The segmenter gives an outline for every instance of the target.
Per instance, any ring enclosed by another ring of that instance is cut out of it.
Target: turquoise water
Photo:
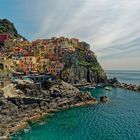
[[[130,71],[116,70],[110,70],[106,71],[108,78],[117,77],[120,82],[130,83],[140,85],[140,71]]]
[[[68,110],[62,111],[57,113],[53,116],[49,118],[45,118],[45,120],[44,121],[40,123],[36,123],[32,125],[28,132],[23,131],[18,133],[14,135],[13,140],[140,140],[140,93],[130,91],[121,89],[114,89],[111,91],[107,91],[103,89],[99,88],[94,90],[90,90],[95,97],[98,98],[102,95],[108,95],[111,100],[111,102],[107,104],[102,103],[98,105],[93,105],[85,107],[75,108]]]

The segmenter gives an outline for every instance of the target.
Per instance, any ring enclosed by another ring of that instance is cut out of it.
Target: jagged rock
[[[56,92],[60,94],[62,98],[63,97],[71,97],[75,95],[79,92],[79,89],[78,89],[67,83],[63,81],[62,81],[58,84],[53,85],[50,89],[49,89],[51,93],[56,93]]]
[[[109,102],[109,97],[105,96],[101,96],[100,99],[100,101],[105,103]]]
[[[140,86],[139,85],[137,89],[138,89],[139,92],[140,90]]]
[[[0,91],[0,136],[6,134],[1,131],[5,130],[6,133],[6,128],[3,127],[4,124],[8,124],[9,122],[10,128],[14,127],[24,118],[29,118],[35,114],[36,113],[44,112],[48,112],[51,110],[58,110],[65,109],[71,107],[72,107],[76,104],[82,102],[82,104],[87,104],[85,103],[89,101],[93,102],[97,101],[92,97],[90,92],[84,93],[80,92],[77,88],[65,82],[60,80],[58,83],[54,83],[49,90],[43,90],[35,89],[35,85],[17,85],[18,89],[22,91],[21,93],[22,95],[14,97],[10,97],[6,99],[3,95],[3,91]]]
[[[58,90],[53,90],[53,94],[52,92],[51,95],[53,97],[62,97],[60,91]]]
[[[66,54],[62,60],[64,62],[65,66],[63,70],[62,69],[61,77],[63,80],[69,83],[74,84],[80,83],[81,81],[90,82],[97,82],[97,83],[101,82],[105,82],[107,81],[107,77],[104,71],[101,66],[98,62],[94,52],[93,53],[90,49],[90,45],[84,42],[79,42],[79,46],[75,51],[73,54]]]
[[[105,74],[102,73],[103,76],[97,76],[99,75],[95,72],[89,69],[88,67],[78,65],[76,66],[71,66],[70,68],[64,69],[61,75],[62,79],[67,82],[73,84],[82,83],[80,82],[85,81],[85,83],[88,82],[104,82],[106,81],[106,77]]]
[[[7,100],[4,96],[3,91],[0,91],[0,136],[3,136],[5,133],[5,125],[2,124],[7,124],[8,126],[9,122],[12,122],[14,118],[15,119],[17,117],[18,113],[18,107],[12,103]]]
[[[113,79],[108,79],[108,83],[114,85],[119,84],[119,82],[117,78],[115,77],[111,78]]]

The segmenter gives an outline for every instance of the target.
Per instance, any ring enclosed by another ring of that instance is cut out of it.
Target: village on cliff
[[[4,46],[0,48],[0,71],[2,76],[0,77],[2,81],[7,78],[11,77],[12,73],[13,82],[17,80],[16,78],[18,74],[18,78],[23,78],[27,79],[29,77],[36,82],[46,82],[44,81],[60,75],[66,63],[66,57],[71,57],[70,59],[72,63],[77,63],[77,58],[75,54],[75,51],[80,50],[87,52],[87,57],[90,57],[93,53],[90,49],[90,45],[84,42],[79,42],[79,40],[75,38],[70,39],[63,37],[57,38],[53,37],[50,39],[38,39],[34,41],[30,42],[22,38],[13,39],[9,38],[9,37],[8,33],[1,33],[0,36],[0,43]]]
[[[44,115],[64,109],[68,109],[68,108],[87,105],[96,104],[98,103],[96,99],[88,92],[84,93],[77,88],[71,84],[72,80],[78,75],[79,79],[81,77],[90,80],[89,77],[93,75],[89,73],[88,69],[85,68],[85,72],[83,75],[81,70],[85,67],[71,70],[71,68],[66,71],[69,71],[65,79],[65,71],[62,75],[62,71],[71,65],[77,65],[78,61],[78,55],[81,55],[80,52],[84,52],[84,56],[89,59],[94,55],[90,48],[89,44],[80,41],[74,38],[70,39],[62,37],[58,38],[44,39],[39,39],[35,41],[30,42],[22,38],[15,39],[11,39],[7,33],[2,33],[0,36],[0,46],[1,44],[0,53],[0,119],[0,138],[6,139],[12,134],[24,128],[28,127],[28,122],[37,120],[41,119]],[[72,76],[69,75],[74,72],[76,73]],[[68,84],[68,77],[70,77]],[[86,85],[89,82],[85,82]],[[80,58],[83,59],[83,56]],[[63,77],[65,80],[63,81]]]

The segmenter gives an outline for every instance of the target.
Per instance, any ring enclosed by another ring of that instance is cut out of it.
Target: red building
[[[0,42],[6,42],[4,41],[8,40],[8,34],[7,33],[4,33],[0,34]]]

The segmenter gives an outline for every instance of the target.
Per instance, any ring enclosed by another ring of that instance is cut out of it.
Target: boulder
[[[110,101],[109,98],[110,97],[105,96],[101,96],[100,99],[100,101],[106,103]]]
[[[115,77],[111,78],[113,79],[108,79],[108,83],[111,84],[115,84],[119,83],[118,79]]]
[[[137,91],[140,91],[140,86],[138,86],[137,89]]]
[[[62,81],[58,83],[53,85],[49,90],[52,96],[53,94],[54,96],[54,92],[57,96],[54,97],[60,97],[61,94],[61,97],[72,97],[78,94],[76,93],[79,93],[79,89],[78,89],[70,84],[67,83],[63,81]]]

